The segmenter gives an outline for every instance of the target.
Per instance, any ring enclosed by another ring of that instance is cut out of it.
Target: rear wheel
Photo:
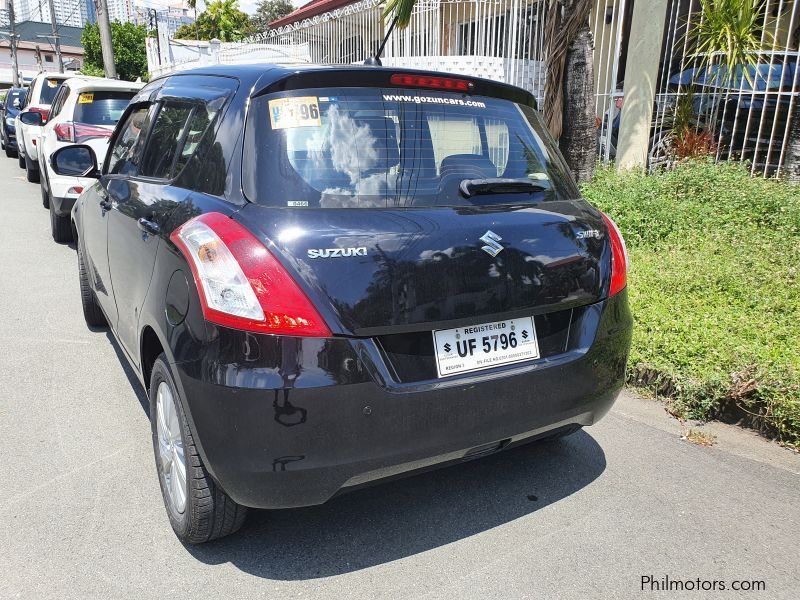
[[[52,203],[49,203],[50,218],[51,224],[51,231],[53,239],[58,243],[67,243],[73,240],[70,217],[68,216],[61,216],[56,214]]]
[[[85,320],[88,326],[96,328],[107,326],[107,322],[97,301],[95,293],[90,284],[87,273],[82,250],[78,243],[77,253],[78,257],[79,279],[82,307]]]
[[[44,183],[44,179],[42,179],[40,187],[42,202],[44,208],[49,208],[50,206],[49,192],[46,189]]]
[[[16,151],[12,150],[7,144],[5,147],[5,153],[8,158],[13,158],[17,156],[17,155]]]
[[[25,162],[26,176],[28,182],[36,183],[40,181],[40,176],[39,171],[37,166],[33,164],[33,161],[26,157],[24,161]]]
[[[156,360],[153,366],[149,393],[152,437],[156,463],[162,495],[172,528],[179,539],[183,542],[194,544],[205,542],[231,534],[241,528],[248,510],[235,502],[222,491],[209,476],[197,451],[189,425],[183,412],[181,400],[165,357],[162,353]]]
[[[25,169],[26,167],[25,158],[18,151],[18,165],[21,169]]]

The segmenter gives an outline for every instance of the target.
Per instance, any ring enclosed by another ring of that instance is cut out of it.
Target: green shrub
[[[671,399],[676,412],[689,417],[741,420],[791,444],[800,444],[800,189],[782,182],[750,176],[746,168],[738,164],[713,164],[707,161],[684,164],[674,170],[653,175],[599,168],[594,180],[584,188],[584,196],[615,219],[626,239],[631,256],[629,292],[636,323],[628,377],[632,384]]]

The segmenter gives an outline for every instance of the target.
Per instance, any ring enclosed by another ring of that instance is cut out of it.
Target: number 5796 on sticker
[[[272,129],[285,129],[299,127],[317,127],[321,125],[318,97],[287,97],[268,101]]]

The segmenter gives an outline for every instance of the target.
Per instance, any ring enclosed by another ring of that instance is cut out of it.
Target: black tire
[[[49,207],[51,226],[51,231],[54,241],[58,243],[67,243],[73,241],[73,239],[70,216],[61,216],[56,214],[53,206],[50,202]]]
[[[44,208],[50,208],[50,202],[49,191],[45,187],[44,183],[44,179],[42,179],[40,187],[42,202]]]
[[[13,150],[7,145],[6,145],[5,149],[5,153],[8,158],[14,158],[17,156],[17,152]]]
[[[26,167],[25,158],[18,151],[18,165],[21,169],[25,169]]]
[[[33,161],[26,157],[25,160],[26,177],[28,182],[34,183],[38,183],[40,180],[40,175],[38,167],[33,165]]]
[[[246,517],[247,508],[236,503],[213,481],[207,472],[195,445],[190,427],[184,414],[182,400],[173,378],[164,354],[160,354],[153,365],[149,393],[152,437],[156,466],[165,507],[172,527],[177,537],[184,543],[198,544],[229,535],[240,529]],[[183,512],[178,512],[170,498],[159,449],[158,422],[158,389],[164,383],[171,391],[179,426],[186,464],[186,500]]]
[[[101,328],[107,326],[107,321],[97,301],[95,293],[89,281],[80,244],[78,244],[77,254],[78,256],[79,280],[82,306],[85,321],[88,326],[94,328]]]

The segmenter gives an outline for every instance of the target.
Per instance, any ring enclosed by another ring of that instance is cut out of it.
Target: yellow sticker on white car
[[[300,127],[319,127],[321,124],[318,98],[310,95],[305,97],[294,97],[282,98],[269,101],[270,121],[273,129],[286,129]]]
[[[94,96],[93,93],[82,93],[79,95],[78,102],[80,104],[89,103],[93,103]]]

